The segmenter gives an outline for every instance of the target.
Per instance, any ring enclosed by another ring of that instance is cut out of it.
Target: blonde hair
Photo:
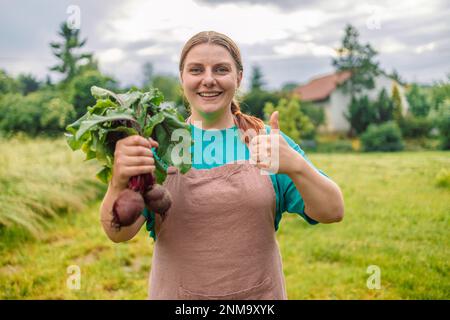
[[[235,42],[225,35],[214,31],[204,31],[196,34],[187,41],[182,50],[179,65],[180,74],[183,72],[185,59],[190,50],[197,45],[206,43],[211,44],[219,45],[225,48],[231,55],[238,71],[243,71],[242,59],[241,56],[240,51]],[[261,119],[241,112],[239,103],[234,96],[231,103],[231,111],[234,117],[235,124],[241,131],[246,132],[249,130],[253,130],[257,133],[265,128],[264,123]],[[244,142],[248,144],[251,138],[247,134],[244,137]]]

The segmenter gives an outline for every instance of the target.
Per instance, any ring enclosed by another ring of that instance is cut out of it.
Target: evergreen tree
[[[96,65],[96,62],[93,62],[92,57],[92,53],[76,53],[76,51],[83,47],[88,39],[80,40],[79,36],[80,29],[71,29],[64,21],[60,26],[59,35],[64,39],[60,42],[51,42],[50,45],[54,54],[60,61],[58,64],[50,68],[50,70],[62,73],[64,76],[64,82],[68,82],[76,75],[82,71],[83,64],[91,65],[92,64]]]
[[[20,88],[20,86],[18,82],[12,77],[8,75],[8,74],[5,70],[1,69],[0,70],[0,94],[15,93],[19,92]]]
[[[393,101],[390,97],[385,89],[384,88],[379,92],[378,97],[378,99],[372,103],[374,103],[375,115],[376,113],[375,123],[379,123],[378,124],[386,122],[392,120],[394,117],[394,105]]]
[[[361,44],[359,41],[359,33],[356,28],[351,25],[347,25],[345,29],[345,34],[342,40],[341,47],[337,49],[338,58],[333,59],[332,63],[338,72],[346,71],[350,71],[352,74],[351,78],[343,85],[345,90],[350,93],[352,98],[354,97],[364,89],[374,89],[374,78],[380,73],[378,63],[373,60],[377,53],[371,46],[370,44]]]
[[[402,79],[400,75],[397,71],[398,70],[394,69],[393,70],[389,76],[391,78],[401,85],[404,86],[406,85],[406,81]]]
[[[435,81],[431,89],[430,97],[431,103],[431,107],[435,110],[439,110],[441,106],[448,102],[449,99],[450,101],[450,73],[446,74],[447,78],[448,79],[444,80]]]
[[[40,82],[31,74],[20,74],[17,80],[19,84],[20,89],[23,95],[26,95],[31,92],[37,91],[40,87]]]
[[[299,84],[295,82],[287,82],[283,84],[281,90],[283,92],[291,92],[299,86]]]
[[[149,85],[152,81],[154,76],[154,68],[152,63],[151,62],[147,62],[142,66],[143,78],[143,85],[144,87]]]
[[[255,65],[255,66],[252,67],[252,73],[251,78],[250,89],[251,91],[260,90],[258,91],[262,90],[265,83],[263,79],[263,75],[261,70],[260,67]]]
[[[425,95],[417,84],[413,84],[408,91],[406,96],[409,104],[411,113],[415,116],[418,117],[426,117],[428,114],[430,110],[430,106]]]
[[[399,91],[397,85],[394,84],[393,87],[392,92],[393,112],[393,116],[396,122],[399,124],[403,118],[402,112],[403,108],[401,99]]]

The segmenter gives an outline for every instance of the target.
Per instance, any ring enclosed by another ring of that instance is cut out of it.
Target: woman
[[[145,221],[155,241],[150,279],[149,299],[287,299],[281,258],[275,234],[283,212],[297,213],[312,224],[337,222],[343,219],[343,200],[339,187],[309,163],[300,147],[278,129],[278,113],[271,114],[270,127],[257,118],[241,113],[239,105],[234,99],[235,93],[241,84],[243,68],[239,49],[231,39],[220,33],[210,31],[200,33],[192,37],[183,48],[179,66],[181,82],[184,94],[190,105],[191,115],[187,120],[191,126],[194,141],[192,170],[183,175],[176,170],[170,171],[164,184],[173,196],[172,206],[163,222],[159,216],[145,210],[142,216],[132,225],[117,231],[110,227],[112,205],[119,192],[126,187],[129,177],[155,171],[155,165],[151,149],[158,146],[157,142],[133,135],[120,141],[116,146],[113,176],[101,207],[101,220],[106,233],[115,242],[127,241],[137,233]],[[230,142],[228,138],[230,133],[241,138]],[[276,145],[277,154],[264,153]],[[258,135],[246,136],[241,134],[252,130]],[[276,174],[267,175],[263,173],[275,168]],[[208,135],[215,135],[215,139],[204,139]],[[241,146],[245,152],[235,152]]]

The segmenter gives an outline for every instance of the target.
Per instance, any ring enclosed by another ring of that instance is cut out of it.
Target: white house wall
[[[324,107],[327,121],[326,128],[329,131],[347,131],[350,129],[350,125],[344,115],[348,111],[348,106],[351,102],[351,98],[349,94],[344,94],[342,89],[338,88],[332,92],[327,102],[322,104]],[[405,94],[405,88],[397,83],[389,77],[380,74],[375,80],[375,88],[370,90],[364,90],[360,96],[367,95],[370,100],[376,100],[380,91],[384,88],[389,95],[392,96],[392,91],[394,83],[397,85],[401,99],[404,115],[409,108],[409,106]]]
[[[350,129],[350,125],[344,115],[347,112],[351,99],[349,94],[344,94],[342,89],[334,90],[330,96],[330,102],[328,107],[327,118],[328,122],[327,128],[331,131],[347,131]]]

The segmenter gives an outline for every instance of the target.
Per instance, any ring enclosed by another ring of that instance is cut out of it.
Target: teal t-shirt
[[[250,160],[250,153],[248,147],[240,138],[238,128],[234,126],[230,128],[219,130],[203,130],[191,124],[191,137],[194,143],[191,147],[192,163],[192,167],[196,169],[209,169],[240,160]],[[298,214],[311,225],[319,223],[306,215],[304,202],[293,181],[285,174],[271,174],[270,176],[276,197],[276,217],[274,223],[275,232],[278,228],[283,214],[285,212]],[[156,240],[156,236],[154,228],[154,213],[144,209],[143,214],[147,219],[146,227],[153,239]],[[302,149],[289,137],[280,131],[280,133],[290,146],[299,153],[312,165]],[[266,126],[267,132],[270,133],[270,126]],[[321,170],[317,171],[326,176]]]

